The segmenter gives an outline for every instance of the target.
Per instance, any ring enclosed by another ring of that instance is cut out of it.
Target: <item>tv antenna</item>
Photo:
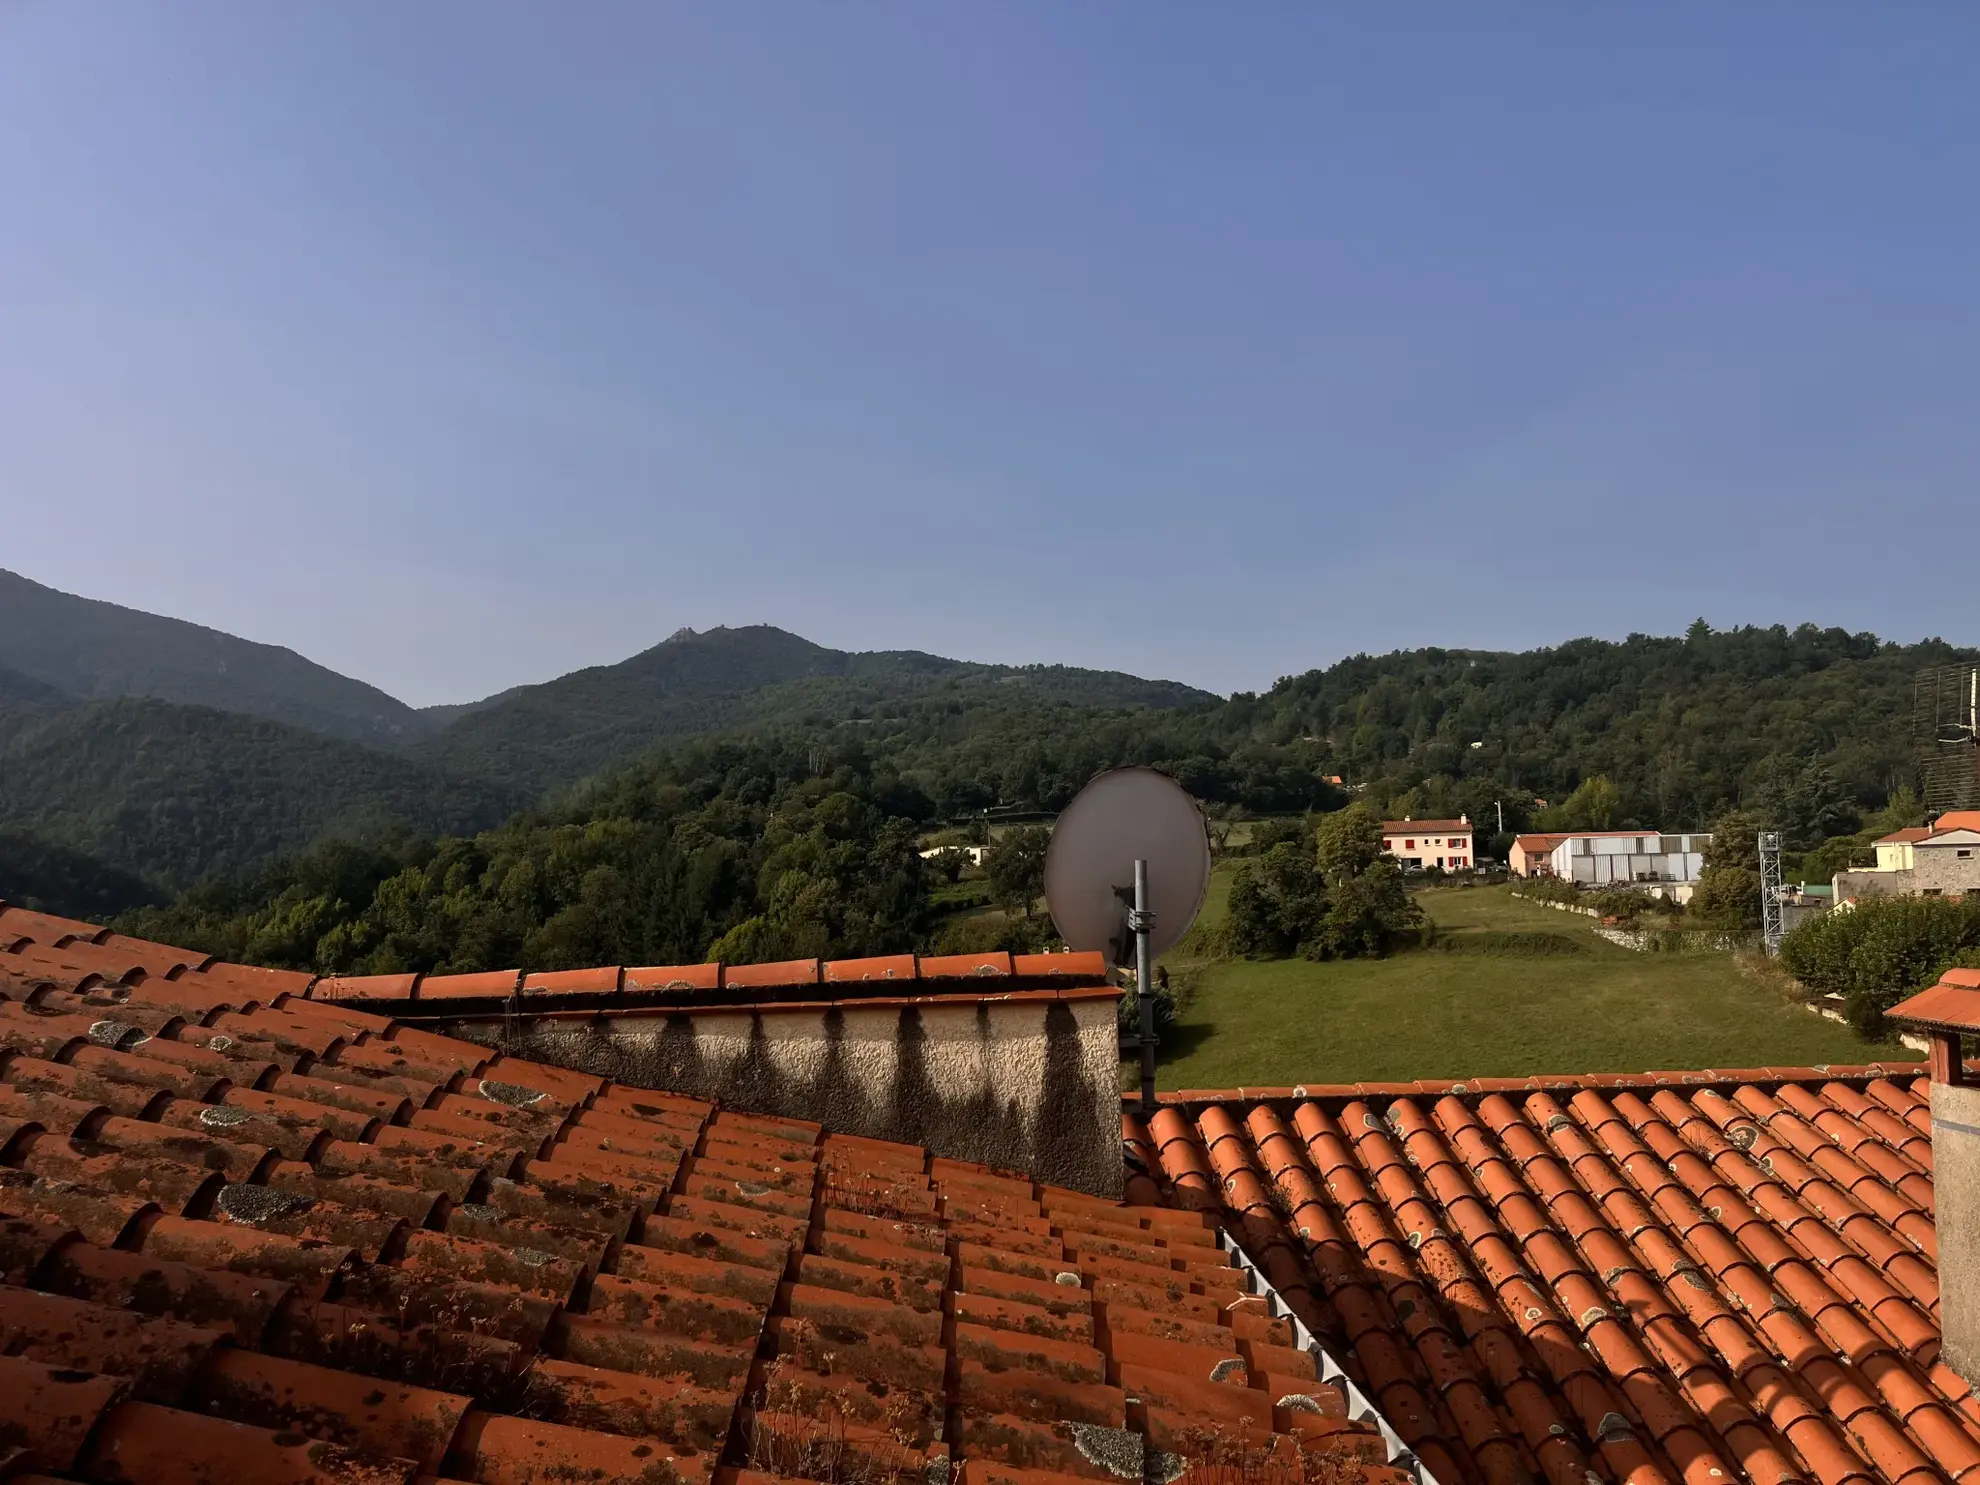
[[[1172,778],[1148,767],[1128,767],[1107,771],[1092,779],[1059,817],[1052,832],[1045,863],[1045,896],[1054,925],[1071,949],[1104,952],[1114,966],[1135,966],[1142,1109],[1145,1115],[1154,1113],[1155,1032],[1153,989],[1154,959],[1181,939],[1197,917],[1207,892],[1211,861],[1207,825],[1198,803]]]
[[[1913,731],[1919,759],[1922,791],[1927,815],[1980,805],[1980,668],[1968,664],[1924,668],[1916,676]]]

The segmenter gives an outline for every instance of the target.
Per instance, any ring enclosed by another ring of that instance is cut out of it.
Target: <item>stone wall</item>
[[[728,1108],[817,1121],[828,1130],[924,1145],[938,1154],[1031,1173],[1039,1180],[1117,1199],[1123,1190],[1116,989],[1074,990],[667,1010],[467,1016],[428,1023],[433,1029],[527,1058],[611,1078],[620,1083],[718,1100]]]

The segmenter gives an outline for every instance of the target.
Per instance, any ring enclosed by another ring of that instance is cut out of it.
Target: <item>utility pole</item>
[[[1503,805],[1501,800],[1495,800],[1495,808],[1497,812],[1497,833],[1504,834],[1503,811]]]

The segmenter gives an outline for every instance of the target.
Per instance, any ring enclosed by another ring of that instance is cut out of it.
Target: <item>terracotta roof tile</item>
[[[522,991],[525,995],[571,993],[612,994],[620,990],[624,971],[617,967],[547,972],[538,972],[525,975],[522,982]]]
[[[326,977],[317,979],[308,991],[309,998],[316,1001],[333,1002],[348,1000],[410,1000],[421,978],[415,974],[399,974],[350,977]]]
[[[971,976],[988,976],[1009,975],[1013,973],[1012,955],[1001,953],[924,957],[919,962],[919,971],[922,979],[938,979]]]
[[[720,988],[722,980],[722,967],[719,963],[689,966],[652,966],[624,969],[624,988],[627,992],[710,991]]]
[[[917,976],[916,956],[909,954],[860,959],[832,961],[826,962],[823,967],[823,982],[827,984],[881,980],[913,981]]]
[[[520,970],[503,970],[468,974],[428,975],[421,978],[414,997],[421,1001],[462,998],[505,998],[516,994],[522,979]]]
[[[816,960],[795,960],[766,964],[723,966],[723,984],[725,988],[740,988],[759,989],[818,984],[820,979],[820,963]]]

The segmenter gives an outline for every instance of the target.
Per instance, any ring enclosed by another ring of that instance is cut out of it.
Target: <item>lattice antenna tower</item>
[[[1769,956],[1777,955],[1784,932],[1784,911],[1780,832],[1761,832],[1758,837],[1758,851],[1761,873],[1762,917],[1762,933],[1765,950]]]
[[[1970,665],[1928,667],[1916,674],[1913,729],[1918,758],[1922,793],[1928,816],[1956,809],[1980,807],[1980,667]]]

